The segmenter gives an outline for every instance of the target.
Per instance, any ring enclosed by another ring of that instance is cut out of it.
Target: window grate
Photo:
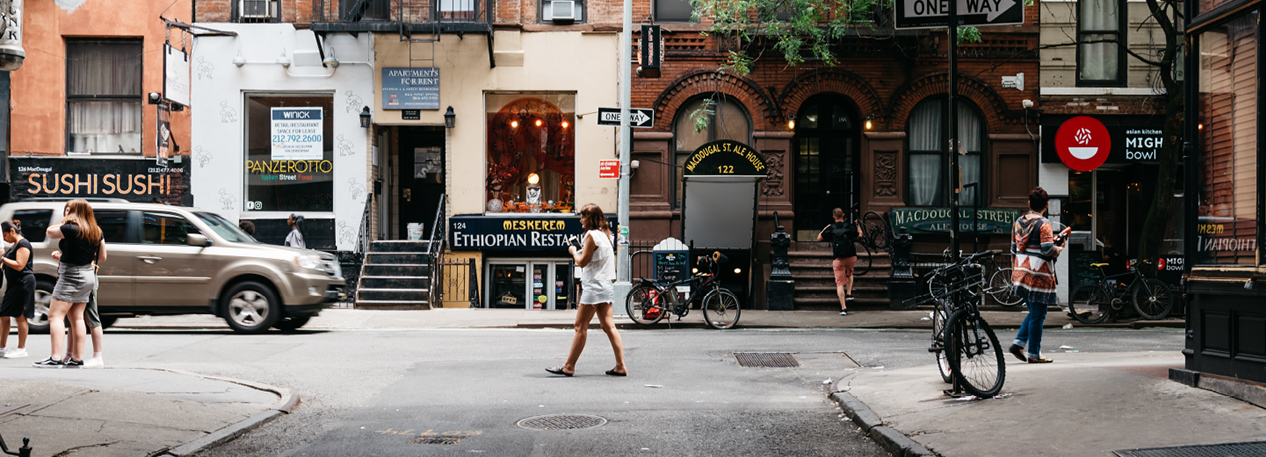
[[[1231,443],[1220,444],[1138,449],[1114,451],[1117,456],[1122,457],[1217,457],[1240,456],[1255,456],[1266,455],[1266,440],[1257,442]]]
[[[800,365],[796,359],[789,353],[733,353],[740,366],[747,367],[777,368],[786,367],[799,367]]]

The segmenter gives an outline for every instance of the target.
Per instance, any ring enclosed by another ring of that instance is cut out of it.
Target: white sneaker
[[[19,348],[17,349],[7,349],[4,353],[4,358],[12,359],[28,357],[28,352],[24,349]]]
[[[104,363],[102,358],[91,358],[84,361],[83,368],[87,369],[98,368],[104,368]]]
[[[6,353],[8,349],[6,348],[0,348],[0,358],[4,358],[4,356]]]

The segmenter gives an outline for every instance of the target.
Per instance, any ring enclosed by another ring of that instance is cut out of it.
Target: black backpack
[[[834,258],[846,258],[856,256],[856,251],[853,240],[856,233],[856,228],[851,224],[847,222],[841,223],[833,223],[830,229],[832,250]]]

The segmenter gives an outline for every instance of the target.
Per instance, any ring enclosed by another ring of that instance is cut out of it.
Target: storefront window
[[[488,127],[486,193],[487,211],[531,213],[570,212],[574,209],[575,159],[574,126],[575,121],[574,94],[488,94],[486,102]]]
[[[270,95],[250,96],[246,97],[246,192],[245,211],[277,211],[288,212],[333,210],[333,99],[331,95]]]
[[[950,204],[945,197],[947,174],[943,171],[949,169],[949,158],[942,152],[945,110],[942,98],[922,101],[912,112],[909,121],[909,192],[908,205],[913,206],[940,206]],[[963,187],[959,203],[964,206],[983,205],[983,199],[979,199],[983,167],[982,154],[985,144],[984,119],[972,105],[960,100],[957,104],[957,139],[967,153],[959,157],[960,176]],[[974,188],[965,186],[976,182]]]
[[[1202,33],[1199,37],[1199,71],[1198,112],[1200,153],[1198,194],[1197,249],[1194,261],[1198,264],[1256,264],[1258,260],[1258,232],[1257,131],[1259,127],[1258,110],[1258,12],[1254,11]]]

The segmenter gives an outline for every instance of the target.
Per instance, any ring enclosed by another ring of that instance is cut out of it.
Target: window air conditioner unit
[[[239,16],[243,18],[269,18],[273,17],[272,11],[274,4],[273,0],[241,0],[239,7]]]
[[[557,0],[550,3],[548,18],[556,22],[571,22],[575,20],[575,1],[557,1]]]

